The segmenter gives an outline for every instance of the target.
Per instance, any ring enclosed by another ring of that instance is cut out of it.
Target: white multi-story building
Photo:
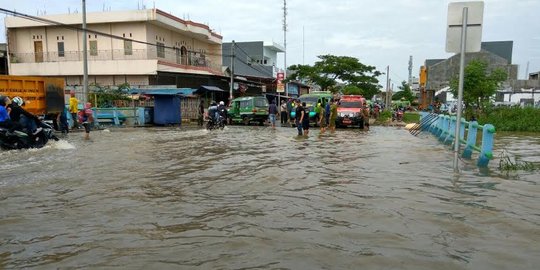
[[[222,37],[213,31],[206,25],[181,19],[158,9],[110,12],[87,13],[87,29],[99,32],[87,32],[88,64],[89,82],[104,86],[128,83],[133,86],[160,84],[171,84],[171,80],[180,87],[198,87],[197,80],[193,81],[190,77],[202,78],[222,75]],[[8,40],[9,68],[11,75],[54,76],[64,77],[67,85],[83,85],[83,47],[82,14],[76,13],[41,17],[64,25],[37,22],[17,17],[5,17]],[[167,74],[168,78],[165,83],[161,82],[160,74]],[[183,77],[187,81],[185,86],[181,81]],[[113,36],[125,38],[119,39]]]

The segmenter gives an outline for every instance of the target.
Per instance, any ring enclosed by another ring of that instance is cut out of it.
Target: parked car
[[[338,114],[336,120],[336,126],[349,127],[356,126],[360,128],[364,128],[364,124],[363,109],[366,104],[366,101],[364,97],[360,95],[344,95],[340,98],[340,102],[337,109]]]
[[[268,108],[269,104],[267,99],[263,96],[252,96],[248,97],[243,97],[237,98],[232,100],[230,108],[228,110],[229,118],[232,123],[241,123],[247,125],[253,122],[257,122],[262,126],[268,118]]]

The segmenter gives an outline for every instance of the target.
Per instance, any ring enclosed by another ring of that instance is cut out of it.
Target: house
[[[281,69],[277,68],[277,54],[285,51],[284,47],[274,42],[254,41],[250,42],[235,42],[233,47],[233,42],[223,43],[222,48],[222,59],[223,65],[231,69],[231,58],[234,53],[234,66],[235,84],[238,77],[246,82],[238,81],[245,87],[235,87],[233,94],[235,97],[243,94],[243,92],[253,94],[265,94],[272,97],[278,94],[277,91],[276,78]],[[286,94],[282,91],[281,95]]]
[[[87,14],[87,47],[89,83],[104,86],[111,86],[127,83],[133,87],[149,85],[174,85],[178,87],[197,88],[201,85],[219,85],[227,86],[222,70],[222,37],[206,25],[188,20],[184,20],[158,9],[145,9],[143,10],[96,12]],[[83,85],[83,43],[82,14],[72,13],[39,17],[51,21],[46,23],[15,17],[5,17],[5,23],[8,37],[9,71],[13,75],[52,76],[65,78],[67,89]]]

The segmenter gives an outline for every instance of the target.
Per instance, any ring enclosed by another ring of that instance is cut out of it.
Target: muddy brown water
[[[497,160],[491,161],[489,170],[479,170],[473,161],[461,161],[461,174],[454,175],[452,167],[452,151],[427,133],[414,137],[402,128],[372,127],[372,131],[342,130],[321,136],[315,129],[309,138],[297,138],[293,128],[279,128],[231,126],[222,131],[208,131],[191,128],[113,129],[91,133],[92,141],[83,141],[81,133],[75,133],[42,149],[2,152],[0,191],[0,268],[11,269],[29,268],[44,269],[68,268],[113,269],[536,269],[540,262],[540,172],[519,172],[506,175],[497,170]],[[496,157],[503,149],[525,161],[540,162],[540,135],[500,133],[496,138]]]

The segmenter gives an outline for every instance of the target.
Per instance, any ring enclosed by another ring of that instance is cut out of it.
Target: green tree
[[[463,91],[463,100],[465,107],[465,115],[467,118],[478,114],[478,112],[475,113],[474,107],[484,112],[486,105],[490,104],[490,99],[496,92],[502,82],[506,80],[507,74],[505,71],[499,68],[495,69],[490,72],[488,70],[488,65],[486,62],[479,60],[473,60],[465,67]],[[451,80],[450,87],[455,97],[458,97],[458,89],[459,79],[455,78]]]
[[[93,105],[97,107],[114,107],[114,100],[130,100],[127,93],[130,88],[129,84],[125,83],[115,87],[103,87],[97,84],[94,84],[90,86],[91,91],[88,95],[88,100],[92,101]]]
[[[341,91],[344,95],[362,95],[363,93],[362,89],[354,85],[348,85],[344,87],[343,88]]]
[[[375,94],[379,92],[378,77],[382,74],[373,66],[364,65],[357,58],[345,56],[321,55],[319,59],[313,66],[307,65],[295,65],[288,67],[292,72],[287,76],[287,81],[296,80],[306,80],[312,83],[319,85],[323,91],[331,91],[335,93],[339,91],[338,83],[358,87],[366,98],[370,98]]]
[[[402,85],[398,87],[401,91],[399,91],[392,95],[392,99],[395,100],[406,100],[411,102],[412,103],[415,98],[415,97],[410,87],[406,82],[407,81],[402,81]]]

